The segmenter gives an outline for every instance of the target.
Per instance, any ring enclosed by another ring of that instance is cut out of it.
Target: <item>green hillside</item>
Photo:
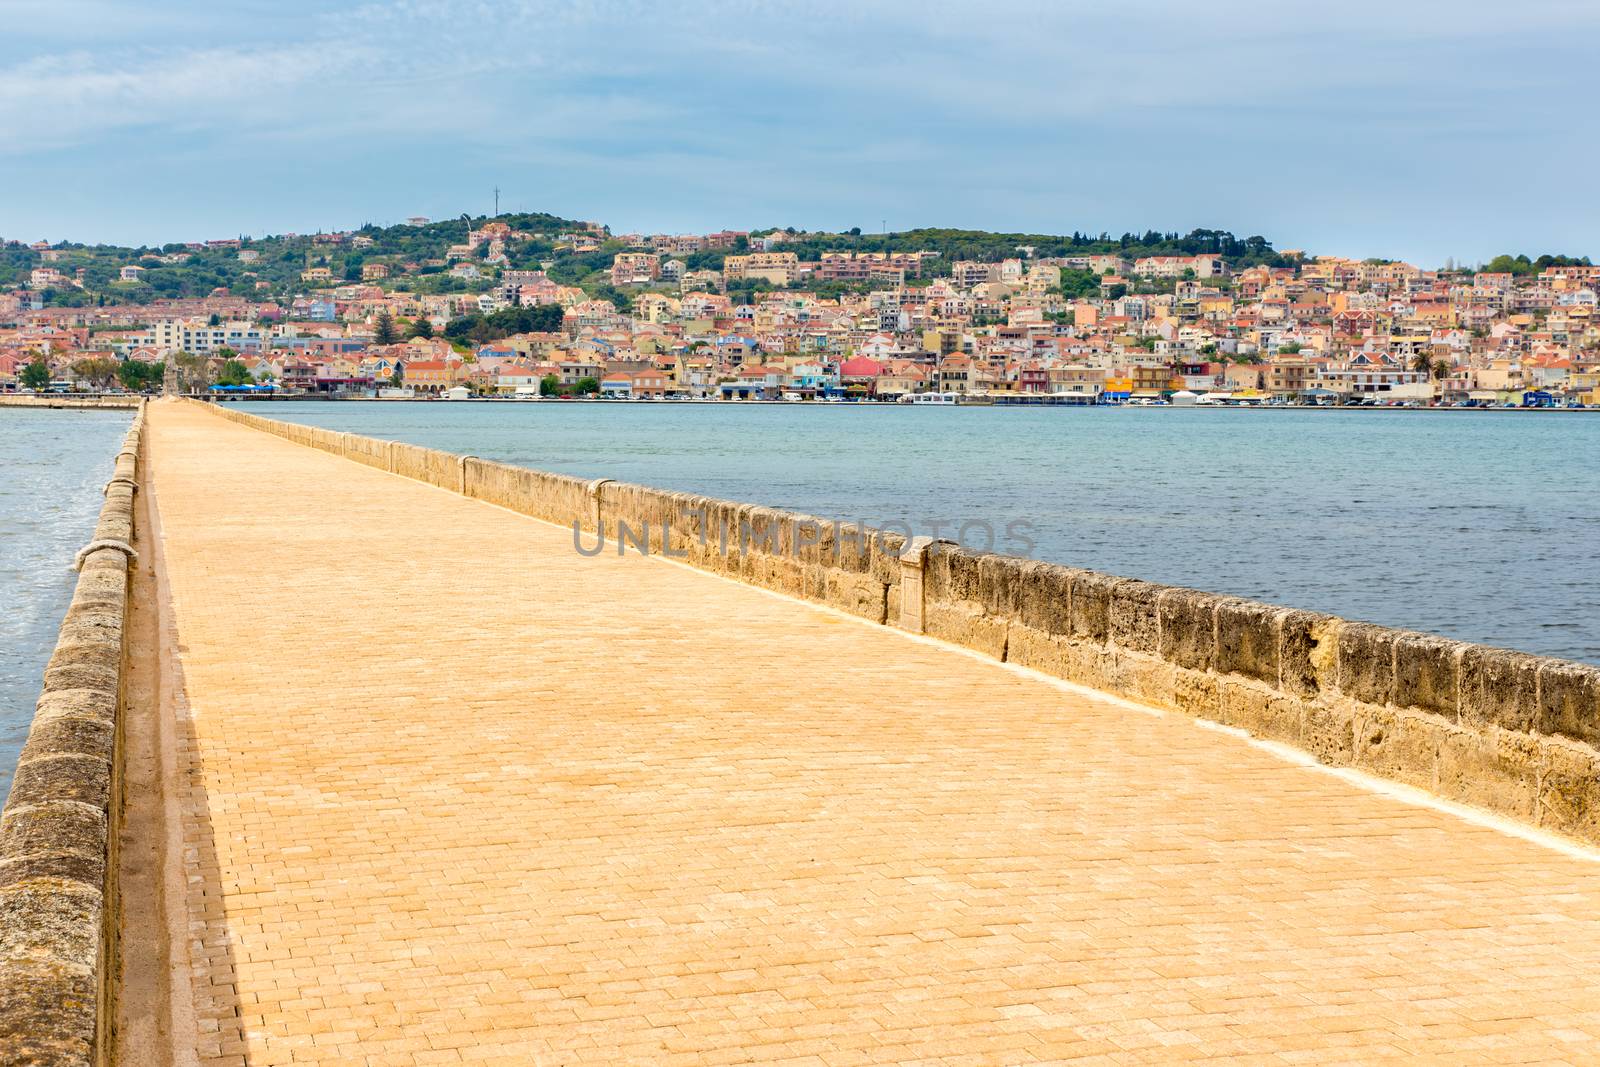
[[[485,266],[483,280],[451,278],[445,259],[450,246],[466,243],[468,231],[492,220],[464,217],[421,225],[363,226],[337,244],[310,234],[243,238],[243,250],[257,254],[252,262],[240,257],[241,249],[174,244],[137,248],[69,243],[52,246],[50,256],[16,241],[0,246],[0,287],[27,285],[32,270],[48,265],[70,278],[84,270],[84,289],[65,284],[45,291],[48,306],[147,303],[157,299],[207,296],[217,291],[264,300],[281,300],[312,289],[360,281],[365,263],[388,264],[392,276],[378,284],[424,292],[475,291],[489,287],[494,271]],[[808,261],[827,251],[932,251],[940,257],[928,265],[927,278],[949,273],[951,263],[962,258],[990,261],[1026,254],[1038,257],[1116,253],[1124,256],[1218,254],[1235,267],[1283,261],[1264,237],[1239,238],[1225,231],[1197,229],[1184,236],[1174,233],[1050,235],[922,228],[884,234],[785,231],[784,249]],[[583,229],[583,223],[543,213],[505,214],[496,218],[524,237],[507,242],[505,252],[512,269],[547,268],[552,279],[625,304],[627,299],[610,287],[607,272],[613,256],[627,247],[615,238],[604,238],[599,250],[579,253],[557,243],[558,235]],[[720,269],[726,255],[748,250],[742,241],[734,250],[697,252],[682,257],[690,270]],[[301,280],[303,270],[326,266],[332,279],[318,284]],[[132,265],[145,268],[137,281],[120,280],[121,268]],[[778,232],[769,229],[754,231],[753,238]],[[485,243],[475,253],[480,260],[489,250]]]

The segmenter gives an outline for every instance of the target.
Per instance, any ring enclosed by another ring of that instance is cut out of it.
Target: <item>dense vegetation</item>
[[[480,291],[490,286],[486,242],[474,251],[486,277],[477,281],[449,275],[449,247],[466,243],[468,231],[491,220],[464,216],[422,225],[364,226],[352,233],[365,240],[333,243],[310,234],[239,238],[255,260],[241,260],[238,249],[175,244],[139,248],[63,243],[51,246],[50,256],[16,241],[0,245],[0,287],[25,285],[33,269],[49,265],[69,278],[83,270],[84,289],[62,284],[44,292],[46,304],[57,306],[145,303],[162,298],[206,296],[218,292],[280,301],[315,288],[360,281],[366,263],[388,264],[392,277],[374,284],[428,293]],[[1258,264],[1283,265],[1289,263],[1263,236],[1238,237],[1224,230],[1053,235],[932,228],[873,234],[854,229],[842,233],[806,232],[788,229],[778,247],[811,261],[824,252],[937,252],[925,266],[924,279],[947,275],[957,260],[993,261],[1025,255],[1040,257],[1115,254],[1130,258],[1155,255],[1219,254],[1235,269]],[[577,252],[557,241],[560,234],[583,230],[583,223],[540,212],[498,215],[498,219],[523,237],[506,242],[505,253],[511,269],[544,269],[559,284],[580,286],[593,296],[628,308],[630,296],[611,286],[609,270],[613,257],[628,246],[606,236],[596,251]],[[1587,257],[1503,255],[1481,268],[1530,276],[1550,265],[1589,264]],[[681,255],[688,270],[720,270],[727,255],[750,250],[742,239],[733,248]],[[1088,272],[1064,270],[1061,291],[1070,297],[1096,294],[1100,280]],[[482,341],[505,335],[498,325],[474,315],[451,339]],[[871,288],[863,284],[815,280],[808,287],[827,297]],[[729,295],[746,301],[770,286],[756,280],[740,285]],[[301,271],[326,266],[332,279],[321,283],[302,281]],[[122,281],[118,275],[124,265],[144,268],[138,281]],[[751,241],[780,231],[754,230]]]
[[[924,228],[885,234],[866,234],[854,229],[843,234],[816,234],[796,233],[780,247],[799,253],[801,259],[814,259],[821,251],[897,252],[932,251],[940,254],[945,273],[955,260],[994,261],[1023,254],[1026,248],[1035,257],[1051,257],[1114,254],[1129,257],[1214,254],[1224,256],[1233,267],[1265,263],[1277,265],[1284,262],[1264,237],[1238,238],[1228,231],[1197,229],[1186,235],[1148,231],[1142,234],[1125,233],[1117,237],[1104,233],[1093,235],[1075,232],[1071,236]],[[752,238],[776,232],[767,230],[753,233]]]
[[[1519,276],[1535,276],[1550,267],[1573,266],[1592,266],[1589,257],[1575,257],[1545,254],[1533,259],[1524,254],[1513,256],[1506,253],[1496,257],[1480,269],[1485,272],[1508,273]]]
[[[452,319],[444,328],[444,336],[452,342],[479,345],[520,333],[560,331],[563,320],[563,309],[557,305],[508,307],[488,314],[473,314]]]
[[[312,267],[328,267],[335,284],[360,280],[362,267],[369,262],[420,264],[419,275],[408,278],[408,288],[437,291],[463,291],[473,287],[448,275],[442,263],[427,265],[428,260],[443,261],[451,245],[466,243],[468,231],[490,219],[464,217],[422,225],[364,226],[352,233],[372,242],[360,248],[350,241],[338,244],[318,241],[317,235],[283,235],[258,238],[240,237],[245,248],[258,254],[253,263],[240,260],[239,249],[200,247],[178,244],[132,247],[64,242],[52,246],[51,261],[29,246],[13,241],[0,246],[0,287],[27,284],[31,270],[50,266],[70,278],[82,268],[85,288],[61,287],[46,291],[46,303],[57,306],[145,303],[158,299],[207,296],[220,289],[234,295],[279,299],[314,287],[301,280],[301,272]],[[553,253],[557,234],[582,228],[583,223],[540,213],[499,215],[498,220],[533,237],[510,243],[506,251],[516,267],[535,266]],[[145,268],[137,282],[119,281],[119,272],[125,265]],[[185,256],[184,262],[162,262],[163,256]],[[477,250],[480,258],[488,253],[486,244]]]

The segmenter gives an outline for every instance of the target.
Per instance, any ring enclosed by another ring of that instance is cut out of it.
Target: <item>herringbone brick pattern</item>
[[[179,725],[193,979],[204,1064],[566,1064],[1179,1062],[1595,1062],[1600,1041],[1600,867],[1492,829],[1378,795],[1175,716],[1146,715],[962,653],[654,559],[576,556],[569,532],[163,403],[151,410],[154,476],[186,703]]]

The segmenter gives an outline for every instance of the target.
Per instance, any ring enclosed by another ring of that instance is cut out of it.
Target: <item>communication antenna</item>
[[[499,202],[500,204],[500,188],[496,185],[493,190],[494,194],[494,216],[497,217],[500,213]]]

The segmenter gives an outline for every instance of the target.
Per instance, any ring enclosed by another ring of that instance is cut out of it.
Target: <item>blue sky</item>
[[[363,3],[183,3],[116,0],[0,0],[0,237],[140,242],[326,229],[490,210],[496,184],[505,209],[543,210],[656,233],[784,225],[815,229],[945,226],[1048,232],[1220,227],[1319,252],[1473,262],[1506,250],[1600,256],[1600,215],[1591,206],[1600,147],[1592,81],[1600,8],[1593,0],[1339,0],[1335,3],[1018,0],[697,0],[409,0]]]

